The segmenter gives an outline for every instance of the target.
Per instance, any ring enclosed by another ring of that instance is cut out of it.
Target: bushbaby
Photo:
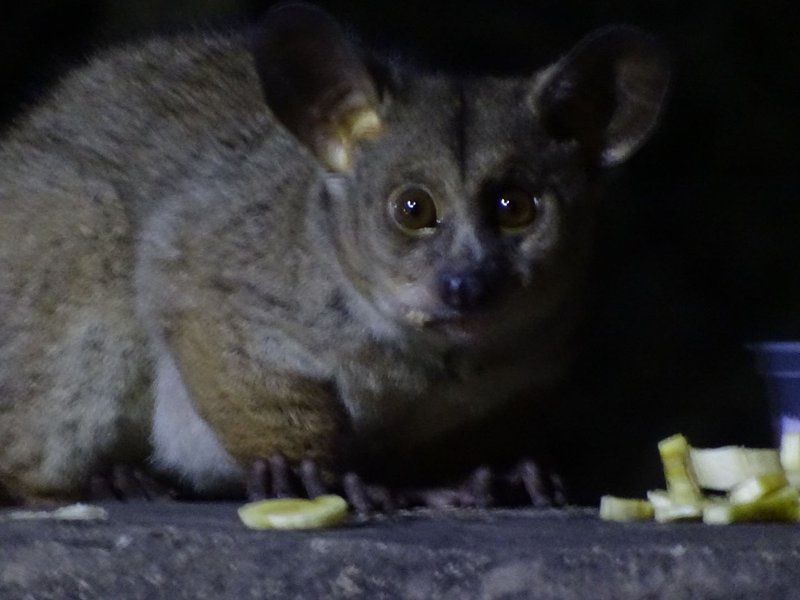
[[[376,480],[410,477],[418,467],[484,460],[504,441],[489,428],[523,406],[534,437],[554,408],[554,396],[576,350],[576,331],[581,321],[602,168],[622,162],[647,138],[657,122],[669,77],[663,54],[651,38],[634,28],[614,27],[593,33],[557,62],[527,77],[451,76],[370,53],[351,41],[329,14],[309,4],[292,2],[275,6],[253,31],[161,37],[103,52],[71,72],[6,131],[0,146],[0,483],[11,497],[80,496],[91,476],[111,464],[144,461],[201,494],[238,493],[253,465],[268,492],[280,486],[286,470],[298,469],[309,494],[353,471]]]

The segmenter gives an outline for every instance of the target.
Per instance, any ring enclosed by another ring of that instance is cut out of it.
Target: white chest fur
[[[240,467],[223,447],[210,427],[197,413],[171,356],[163,352],[157,363],[155,386],[155,404],[153,430],[154,460],[157,467],[182,476],[195,490],[221,492],[241,486],[242,472]]]

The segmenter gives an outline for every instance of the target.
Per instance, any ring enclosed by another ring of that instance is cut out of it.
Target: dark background
[[[622,169],[610,174],[599,253],[601,290],[597,294],[597,319],[590,349],[575,382],[576,406],[564,406],[569,418],[590,430],[601,416],[612,423],[603,454],[582,436],[574,442],[573,467],[603,458],[607,465],[598,471],[598,485],[619,492],[637,486],[607,478],[641,448],[647,486],[659,483],[654,442],[680,429],[696,444],[769,444],[763,387],[742,344],[752,340],[800,338],[800,184],[797,165],[800,154],[800,27],[789,2],[731,0],[714,2],[635,1],[610,0],[582,3],[571,0],[513,1],[466,0],[445,2],[413,0],[394,2],[334,0],[320,3],[354,27],[367,43],[396,48],[437,66],[465,70],[530,71],[552,61],[593,28],[612,23],[633,23],[657,35],[671,52],[675,71],[670,100],[659,133]],[[231,26],[254,19],[271,3],[257,0],[181,0],[171,1],[29,0],[23,3],[5,3],[0,30],[0,121],[7,121],[22,105],[35,100],[60,71],[100,46],[150,33],[199,25]]]

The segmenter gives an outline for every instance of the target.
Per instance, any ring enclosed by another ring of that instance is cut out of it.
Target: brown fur
[[[226,324],[209,322],[200,315],[189,314],[180,320],[175,334],[169,340],[179,364],[191,366],[184,373],[186,385],[197,392],[194,398],[201,415],[226,443],[226,447],[232,455],[243,463],[278,453],[295,462],[309,457],[322,465],[334,464],[343,442],[339,432],[344,420],[340,405],[324,381],[316,381],[253,368],[229,349],[241,347],[241,343],[230,338],[231,330]]]
[[[458,78],[416,71],[373,56],[364,69],[329,16],[294,2],[304,37],[318,24],[341,62],[318,80],[317,47],[293,38],[292,14],[268,15],[260,35],[277,42],[251,49],[242,34],[177,36],[107,51],[71,73],[9,130],[0,148],[0,479],[12,494],[28,496],[77,494],[93,471],[112,461],[171,456],[158,463],[202,489],[206,464],[188,466],[217,440],[240,467],[278,451],[295,461],[310,457],[334,470],[349,465],[413,461],[448,436],[471,430],[467,445],[492,443],[481,435],[481,424],[518,402],[552,414],[551,393],[565,375],[575,350],[592,237],[597,170],[603,162],[620,161],[643,141],[655,122],[667,75],[651,41],[633,30],[611,30],[591,41],[588,51],[604,56],[605,89],[619,85],[618,111],[584,120],[593,131],[549,130],[566,94],[586,83],[577,74],[600,67],[571,56],[538,74],[522,79]],[[487,188],[511,174],[543,193],[540,218],[522,233],[504,236],[487,221]],[[486,308],[461,313],[446,306],[436,290],[443,272],[496,262],[503,275]],[[394,189],[408,182],[426,186],[436,198],[442,223],[433,235],[412,239],[388,219],[386,203]],[[379,118],[383,135],[360,136],[347,128],[365,111]],[[181,420],[194,409],[203,421],[186,423],[186,431],[213,430],[195,454]],[[303,111],[286,101],[294,84],[303,89]],[[431,319],[458,317],[462,325],[423,324],[418,315]],[[297,63],[287,49],[303,49],[309,68]],[[347,152],[347,161],[329,161],[337,143]],[[635,68],[611,69],[630,55],[636,55]],[[160,384],[164,389],[153,424],[153,399]],[[185,388],[190,403],[179,410],[177,398]],[[594,87],[581,100],[591,104]]]

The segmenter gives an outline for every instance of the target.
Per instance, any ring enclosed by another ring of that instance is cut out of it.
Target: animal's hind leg
[[[148,406],[149,382],[143,364],[140,345],[134,337],[121,335],[100,308],[74,313],[57,340],[47,339],[42,335],[18,333],[28,351],[4,362],[0,375],[0,386],[4,391],[0,412],[0,438],[4,439],[0,453],[0,480],[4,480],[11,493],[27,496],[79,495],[91,472],[109,462],[142,460],[147,453],[149,410]]]
[[[0,482],[8,495],[28,497],[80,495],[91,471],[105,461],[139,459],[146,454],[149,431],[149,377],[143,339],[134,315],[131,278],[131,239],[126,215],[114,190],[101,182],[91,182],[63,173],[45,190],[40,189],[48,175],[37,176],[36,181],[8,182],[3,190],[3,216],[0,220]]]

